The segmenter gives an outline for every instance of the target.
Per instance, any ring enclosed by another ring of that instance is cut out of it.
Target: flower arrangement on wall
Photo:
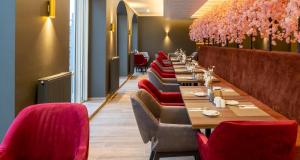
[[[195,20],[190,27],[190,36],[191,40],[198,42],[213,41],[224,46],[229,43],[241,44],[246,38],[248,36],[255,40],[254,37],[259,36],[262,38],[268,38],[275,46],[277,40],[282,41],[284,40],[288,43],[300,42],[299,22],[300,12],[300,0],[228,0],[218,5],[216,8],[200,18]],[[241,49],[244,46],[240,45]]]

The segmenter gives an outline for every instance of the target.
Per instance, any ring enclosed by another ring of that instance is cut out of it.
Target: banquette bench
[[[268,107],[281,114],[274,114],[273,116],[278,119],[295,119],[300,125],[300,54],[285,52],[271,52],[259,50],[242,49],[218,47],[206,46],[201,46],[199,50],[199,64],[205,67],[212,65],[216,66],[215,73],[219,76],[233,85],[264,104]],[[298,129],[298,136],[296,152],[298,159],[300,156],[300,126]]]

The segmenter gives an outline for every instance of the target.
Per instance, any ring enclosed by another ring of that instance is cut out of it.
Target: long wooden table
[[[223,98],[227,100],[236,100],[240,102],[240,104],[249,104],[254,105],[257,109],[243,109],[236,106],[226,106],[226,108],[216,108],[213,104],[209,102],[208,97],[198,97],[194,96],[194,92],[205,91],[208,89],[203,86],[180,86],[180,90],[182,95],[185,106],[187,109],[190,120],[194,129],[210,129],[214,128],[224,121],[239,120],[259,121],[260,120],[266,121],[271,120],[285,120],[289,119],[277,112],[272,109],[271,108],[255,98],[249,95],[245,92],[236,87],[220,77],[215,75],[219,82],[214,82],[213,86],[223,87]],[[201,109],[212,109],[217,110],[222,114],[217,117],[207,117],[202,114]],[[298,126],[298,132],[296,144],[296,156],[295,160],[300,158],[300,126]],[[174,68],[179,68],[175,63]],[[180,75],[179,73],[175,75]]]
[[[230,90],[230,88],[223,89],[222,93],[224,94],[224,100],[234,100],[238,101],[242,105],[253,105],[253,107],[247,108],[248,107],[231,106],[227,105],[225,108],[215,107],[213,103],[210,102],[208,96],[202,97],[198,97],[193,94],[199,92],[206,92],[206,87],[200,86],[202,87],[196,86],[181,86],[180,89],[184,102],[188,112],[189,117],[191,121],[192,127],[195,129],[207,129],[214,128],[224,121],[250,120],[275,120],[273,117],[258,107],[249,100],[248,100],[246,96],[239,95],[238,93],[233,90]],[[202,110],[216,110],[222,113],[218,116],[214,117],[209,117],[202,114]]]

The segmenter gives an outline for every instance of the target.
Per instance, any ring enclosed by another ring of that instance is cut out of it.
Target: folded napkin
[[[242,109],[256,109],[258,108],[254,105],[239,105],[239,108]]]

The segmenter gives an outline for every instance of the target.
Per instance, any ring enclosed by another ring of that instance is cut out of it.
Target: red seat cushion
[[[208,140],[205,136],[200,133],[197,136],[198,141],[199,145],[199,153],[203,160],[292,160],[295,145],[297,136],[297,125],[296,121],[276,121],[272,122],[270,121],[266,122],[260,121],[230,121],[221,123],[214,131],[211,136]]]
[[[149,80],[145,79],[138,81],[138,85],[139,89],[143,89],[150,93],[160,104],[170,106],[184,106],[184,101],[183,103],[182,97],[180,92],[160,92]]]

